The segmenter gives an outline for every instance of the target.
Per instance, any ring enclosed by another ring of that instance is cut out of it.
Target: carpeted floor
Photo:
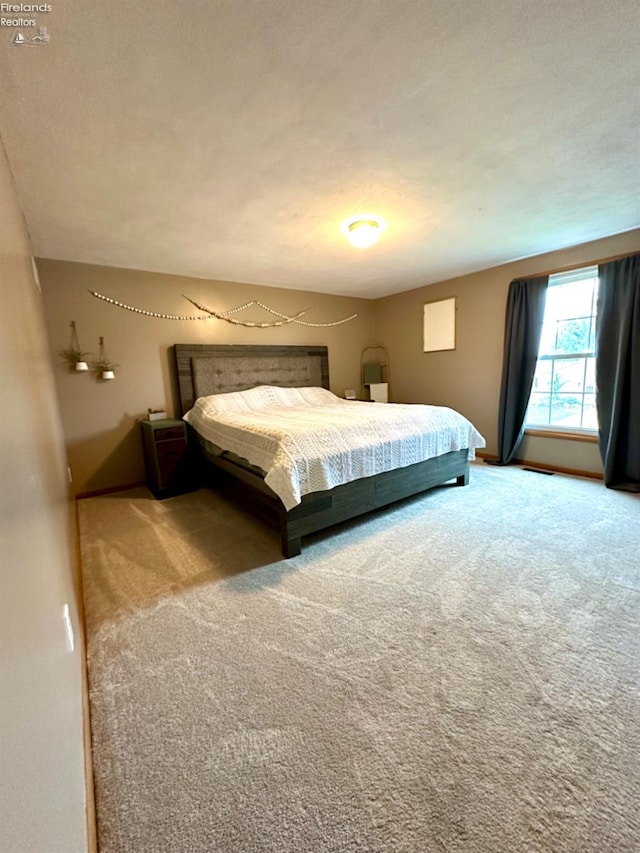
[[[443,488],[304,542],[301,557],[281,560],[278,536],[207,490],[157,503],[143,489],[79,501],[87,622],[98,827],[102,853],[255,853],[347,853],[459,853],[615,852],[640,851],[640,499],[587,480],[475,465],[468,488]]]

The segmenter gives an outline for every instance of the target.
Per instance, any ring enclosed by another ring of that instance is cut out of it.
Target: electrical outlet
[[[69,606],[66,602],[63,607],[63,621],[65,630],[67,651],[73,652],[75,648],[74,634],[69,611]]]
[[[34,257],[31,257],[31,261],[34,280],[37,287],[41,293],[41,285],[38,271],[35,259]]]

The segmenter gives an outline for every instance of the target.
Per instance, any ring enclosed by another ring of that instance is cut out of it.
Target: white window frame
[[[541,424],[529,420],[528,410],[525,419],[525,431],[533,433],[546,433],[579,437],[596,437],[598,433],[597,428],[568,426],[547,423]],[[585,381],[583,381],[581,394],[583,408],[585,394],[587,393],[586,384],[587,359],[595,356],[595,342],[594,349],[583,352],[559,353],[538,355],[536,366],[541,361],[552,361],[551,384],[555,371],[555,362],[563,360],[584,359],[584,373]],[[598,278],[598,266],[589,266],[575,269],[562,273],[553,274],[549,276],[548,288],[577,281]],[[596,301],[594,301],[590,317],[592,324],[596,323]],[[550,395],[550,408],[552,404],[552,399]],[[535,390],[532,386],[532,395]]]

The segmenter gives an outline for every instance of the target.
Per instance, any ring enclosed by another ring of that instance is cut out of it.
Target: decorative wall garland
[[[357,313],[333,322],[323,323],[313,323],[299,319],[306,314],[309,309],[305,309],[292,316],[286,315],[268,307],[259,301],[253,300],[224,312],[217,312],[202,305],[188,297],[183,297],[200,310],[206,312],[204,315],[181,315],[167,314],[149,311],[123,303],[99,293],[90,290],[91,295],[117,307],[150,317],[173,320],[202,320],[219,319],[235,325],[253,328],[266,328],[283,326],[291,323],[308,327],[322,328],[336,326],[350,321],[357,317]],[[231,316],[254,305],[279,318],[278,321],[263,323],[239,320]]]

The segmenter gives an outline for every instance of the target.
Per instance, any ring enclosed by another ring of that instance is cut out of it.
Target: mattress
[[[200,436],[223,450],[232,453],[265,472],[265,483],[279,496],[287,511],[299,504],[303,495],[326,490],[360,478],[411,465],[456,450],[466,449],[470,460],[474,458],[476,449],[485,446],[485,440],[471,422],[458,412],[448,407],[412,404],[382,404],[344,400],[322,388],[279,388],[272,386],[260,386],[249,390],[199,398],[184,418]]]

